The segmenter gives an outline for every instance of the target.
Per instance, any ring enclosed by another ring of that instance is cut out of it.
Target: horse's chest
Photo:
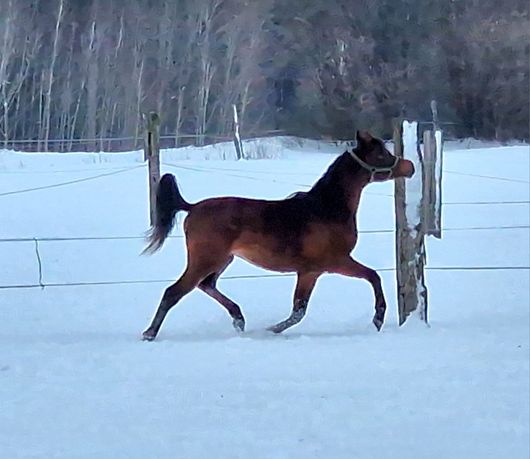
[[[353,227],[339,225],[335,226],[327,225],[313,225],[310,230],[304,238],[303,245],[303,254],[309,257],[319,258],[338,257],[349,254],[355,246],[357,241],[357,233]]]

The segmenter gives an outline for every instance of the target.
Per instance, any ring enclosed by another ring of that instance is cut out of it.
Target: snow
[[[0,289],[0,458],[255,458],[529,458],[529,270],[428,270],[430,329],[414,321],[397,327],[394,271],[394,233],[362,233],[354,257],[380,271],[389,307],[385,326],[380,334],[372,327],[373,299],[369,283],[333,275],[320,279],[303,322],[280,336],[271,336],[263,329],[289,315],[294,279],[290,276],[238,279],[233,276],[270,274],[238,260],[219,283],[222,291],[241,305],[247,320],[247,333],[237,336],[225,311],[201,292],[192,292],[169,315],[155,343],[139,341],[168,282],[26,289]],[[24,154],[0,152],[1,238],[141,236],[147,225],[147,175],[139,154]],[[427,238],[428,267],[529,266],[529,146],[446,150],[444,157],[444,239]],[[163,152],[163,172],[176,173],[183,195],[191,201],[221,195],[281,198],[314,183],[341,147],[321,147],[318,143],[274,140],[258,142],[261,154],[275,158],[256,161],[220,161],[234,152],[231,144],[210,149]],[[184,267],[183,239],[175,236],[155,257],[140,257],[142,239],[39,241],[44,283],[175,279]],[[0,285],[39,283],[34,242],[0,242]],[[363,195],[358,220],[361,231],[393,230],[393,183],[371,184]],[[52,185],[118,171],[122,172],[61,187],[8,195],[2,193]],[[462,204],[458,203],[516,201],[512,204]],[[501,226],[509,229],[469,229]]]
[[[411,232],[411,237],[415,237],[417,231],[416,229],[420,222],[421,207],[422,180],[421,173],[417,173],[406,182],[405,199],[405,209],[406,219]],[[421,171],[422,169],[420,158],[417,152],[418,146],[418,122],[412,122],[404,121],[402,126],[403,134],[403,157],[413,163],[416,171]]]

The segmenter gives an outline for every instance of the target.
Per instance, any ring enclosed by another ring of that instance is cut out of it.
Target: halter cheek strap
[[[354,160],[358,162],[360,166],[367,170],[370,174],[370,182],[374,181],[375,174],[380,173],[387,173],[388,175],[387,179],[391,178],[394,169],[397,165],[399,158],[395,157],[394,163],[390,166],[380,167],[371,165],[367,163],[357,156],[353,150],[351,153],[350,153]]]

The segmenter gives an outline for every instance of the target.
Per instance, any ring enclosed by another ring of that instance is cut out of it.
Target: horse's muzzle
[[[394,176],[397,177],[403,177],[410,178],[414,175],[415,171],[415,169],[414,164],[410,161],[406,159],[401,158],[397,166]]]

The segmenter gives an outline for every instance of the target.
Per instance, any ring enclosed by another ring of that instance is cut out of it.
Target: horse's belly
[[[255,265],[268,270],[282,272],[292,272],[298,270],[295,262],[289,257],[284,255],[280,255],[272,251],[262,247],[237,247],[233,250],[233,254]]]

